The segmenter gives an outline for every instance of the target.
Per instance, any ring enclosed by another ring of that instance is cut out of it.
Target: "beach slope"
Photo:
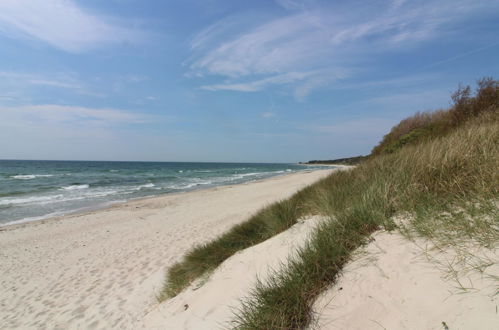
[[[211,241],[234,225],[242,222],[266,205],[288,197],[300,189],[328,175],[333,170],[318,170],[291,174],[256,182],[138,200],[87,213],[0,228],[0,268],[1,278],[0,301],[0,323],[7,328],[33,329],[38,328],[113,328],[130,329],[141,323],[142,318],[157,305],[156,297],[163,283],[166,268],[181,259],[193,245]]]

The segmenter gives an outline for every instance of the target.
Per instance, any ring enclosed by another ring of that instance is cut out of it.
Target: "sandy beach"
[[[232,226],[245,220],[265,205],[288,197],[298,190],[331,173],[332,169],[296,173],[250,183],[136,200],[101,210],[0,228],[1,283],[0,300],[0,328],[16,329],[229,329],[236,309],[241,308],[241,300],[249,296],[258,279],[264,282],[274,271],[278,271],[299,247],[303,246],[315,228],[326,219],[318,217],[304,218],[289,229],[261,243],[239,252],[225,261],[207,278],[201,278],[175,297],[160,304],[155,300],[164,281],[166,268],[179,260],[194,245],[212,240]],[[453,278],[448,279],[447,266],[457,257],[451,253],[430,253],[427,241],[412,242],[396,233],[379,232],[374,234],[370,244],[354,253],[353,259],[344,269],[336,284],[321,294],[313,306],[314,316],[310,329],[442,329],[444,324],[451,329],[465,329],[479,325],[483,329],[494,329],[498,319],[496,286],[497,262],[484,273],[461,271],[458,282]],[[496,250],[487,255],[492,260],[497,260]],[[458,283],[466,283],[466,288],[459,288]],[[480,249],[472,253],[478,255],[485,250]]]
[[[235,224],[242,222],[265,205],[288,197],[298,190],[327,175],[333,170],[317,170],[276,177],[258,182],[144,199],[117,205],[103,210],[0,228],[1,283],[0,296],[0,322],[3,328],[14,329],[37,329],[41,328],[68,329],[114,328],[133,329],[142,324],[144,316],[158,306],[155,297],[163,283],[166,268],[181,258],[193,245],[211,240]]]

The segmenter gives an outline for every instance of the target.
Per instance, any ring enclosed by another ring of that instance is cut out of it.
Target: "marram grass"
[[[346,171],[339,171],[300,191],[289,199],[268,206],[247,221],[235,227],[212,242],[193,248],[182,261],[170,267],[160,300],[174,296],[196,279],[208,274],[224,261],[238,251],[259,243],[291,227],[301,217],[309,215],[323,215],[330,219],[318,227],[304,247],[265,283],[258,283],[250,298],[244,301],[242,309],[237,312],[232,326],[239,329],[299,329],[308,325],[313,318],[311,307],[318,294],[333,284],[353,251],[367,242],[371,233],[381,228],[393,229],[397,226],[392,220],[394,215],[409,214],[412,222],[400,229],[403,233],[420,235],[442,244],[451,244],[466,239],[492,249],[499,241],[499,223],[497,203],[499,192],[499,108],[495,106],[450,128],[442,135],[435,135],[369,158],[356,168]]]
[[[309,207],[319,212],[325,211],[331,220],[318,228],[306,246],[298,251],[298,256],[288,261],[288,266],[274,274],[267,282],[258,284],[251,296],[236,315],[233,326],[238,329],[301,329],[310,323],[313,317],[311,307],[318,294],[332,285],[353,251],[368,240],[371,233],[381,227],[389,229],[396,225],[390,221],[394,214],[407,213],[416,215],[411,226],[421,235],[434,240],[452,242],[462,239],[472,240],[485,247],[494,247],[499,241],[499,222],[497,208],[492,201],[497,200],[499,176],[497,169],[499,162],[499,121],[491,115],[485,120],[476,120],[448,135],[430,142],[404,148],[395,153],[374,158],[347,172],[337,172],[314,185],[313,197],[309,199]],[[472,217],[463,217],[452,211],[457,208],[476,214]],[[447,215],[441,216],[444,211]]]

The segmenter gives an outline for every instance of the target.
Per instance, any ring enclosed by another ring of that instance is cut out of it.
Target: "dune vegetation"
[[[490,78],[478,80],[477,90],[474,94],[470,87],[460,87],[452,97],[454,104],[449,109],[417,114],[402,121],[392,129],[374,149],[369,157],[356,167],[345,171],[337,171],[326,178],[298,192],[290,198],[267,207],[214,241],[196,247],[187,254],[184,259],[169,269],[160,300],[174,296],[196,279],[209,273],[237,251],[259,243],[289,228],[300,219],[313,215],[322,215],[327,219],[314,233],[306,245],[265,283],[258,283],[251,296],[243,302],[243,308],[236,313],[233,327],[240,329],[295,329],[304,327],[312,321],[311,307],[317,296],[335,282],[343,267],[350,259],[353,251],[369,241],[371,233],[380,229],[399,230],[408,235],[419,235],[442,244],[460,244],[464,239],[492,250],[499,241],[499,214],[497,204],[499,192],[499,170],[499,82]],[[402,224],[393,220],[402,215],[409,220]]]
[[[477,88],[474,96],[470,86],[459,86],[458,90],[452,94],[453,108],[431,112],[419,112],[414,115],[403,120],[397,125],[393,127],[389,133],[383,137],[382,141],[372,150],[371,155],[374,156],[381,154],[391,153],[408,144],[412,144],[433,139],[447,134],[469,120],[483,113],[497,111],[498,103],[498,82],[491,78],[483,78],[477,81]]]

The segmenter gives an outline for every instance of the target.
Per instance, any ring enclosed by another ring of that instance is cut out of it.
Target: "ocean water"
[[[71,213],[101,208],[111,204],[137,198],[192,190],[224,185],[243,183],[278,175],[311,169],[309,167],[293,164],[194,163],[170,162],[105,162],[73,161],[32,161],[0,160],[0,225],[36,220]]]

